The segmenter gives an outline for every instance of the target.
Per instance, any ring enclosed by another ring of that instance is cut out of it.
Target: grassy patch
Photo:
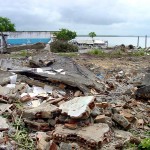
[[[58,55],[66,57],[74,57],[78,56],[78,53],[58,53]]]
[[[127,143],[126,144],[123,150],[136,150],[137,149],[137,145],[135,144],[133,144],[129,142]]]
[[[10,139],[11,138],[15,141],[18,146],[18,148],[30,150],[34,150],[35,149],[35,145],[34,142],[29,136],[27,128],[25,127],[23,122],[22,121],[21,115],[20,117],[16,116],[12,118],[14,118],[13,126],[14,126],[16,130],[15,133],[10,135]]]
[[[145,52],[144,49],[142,49],[132,52],[123,52],[121,49],[113,50],[110,52],[106,52],[100,49],[94,49],[90,51],[89,50],[88,54],[102,57],[114,58],[117,57],[126,57],[130,56],[137,57],[143,56],[150,55],[150,52]]]
[[[13,58],[23,58],[28,56],[29,54],[27,50],[22,50],[15,53],[12,53],[11,56]]]
[[[150,150],[150,138],[146,138],[142,140],[138,147],[138,150]]]
[[[106,54],[103,50],[99,49],[94,49],[88,52],[88,54],[94,55],[103,56],[103,58]]]

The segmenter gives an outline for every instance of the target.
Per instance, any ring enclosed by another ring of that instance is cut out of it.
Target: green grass
[[[144,49],[142,49],[132,52],[124,52],[120,49],[116,50],[112,50],[112,51],[107,53],[104,51],[100,49],[94,49],[90,51],[89,50],[88,54],[97,56],[102,57],[114,58],[115,57],[126,57],[130,56],[137,57],[143,56],[150,55],[150,51],[149,53],[144,51]]]
[[[71,52],[69,53],[57,53],[58,55],[66,57],[74,57],[78,56],[78,53]]]
[[[100,49],[94,49],[88,52],[88,53],[92,55],[105,56],[107,54],[105,52]]]
[[[23,50],[19,51],[16,53],[11,54],[11,57],[14,58],[23,58],[29,56],[28,51],[26,50]]]
[[[35,150],[35,145],[33,140],[29,137],[28,130],[25,126],[23,122],[21,116],[22,118],[22,114],[20,117],[16,116],[12,117],[14,118],[14,121],[12,125],[14,126],[16,130],[15,133],[9,135],[10,137],[11,138],[15,141],[18,146],[18,148],[28,150]]]
[[[138,147],[138,150],[150,150],[150,138],[146,138],[142,140]]]

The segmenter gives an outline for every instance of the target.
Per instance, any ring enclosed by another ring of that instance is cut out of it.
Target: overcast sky
[[[10,18],[12,22],[16,25],[16,30],[31,31],[49,31],[58,30],[62,28],[67,28],[77,32],[77,34],[87,34],[92,31],[96,32],[96,34],[119,35],[150,35],[150,0],[0,0],[0,17],[6,17]]]

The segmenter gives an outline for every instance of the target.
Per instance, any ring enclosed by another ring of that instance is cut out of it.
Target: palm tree
[[[96,37],[96,33],[94,32],[90,32],[89,35],[92,39],[94,45],[94,37]]]

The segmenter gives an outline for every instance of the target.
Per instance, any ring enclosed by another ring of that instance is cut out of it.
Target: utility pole
[[[139,47],[139,37],[138,35],[137,43],[137,47]]]
[[[145,50],[147,47],[147,34],[145,37]]]

